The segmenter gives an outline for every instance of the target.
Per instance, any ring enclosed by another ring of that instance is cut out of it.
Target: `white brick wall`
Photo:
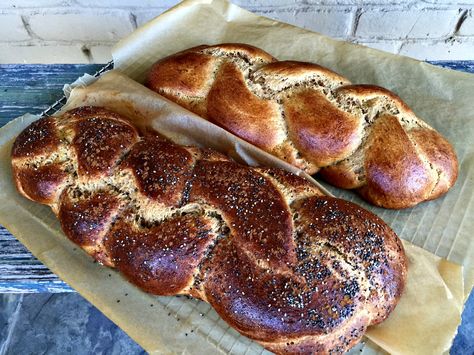
[[[458,33],[459,36],[474,36],[474,9],[473,11],[472,9],[468,11],[465,16],[465,20],[459,30]]]
[[[474,59],[474,0],[329,0],[234,0],[235,3],[254,12],[331,36],[391,52],[427,60],[458,59]],[[31,63],[83,63],[94,62],[103,63],[110,60],[110,49],[116,41],[130,33],[138,26],[161,13],[179,1],[173,0],[0,0],[0,63],[26,62]]]
[[[25,27],[21,16],[17,14],[7,15],[0,16],[0,28],[3,30],[0,32],[2,41],[14,42],[28,40],[30,37]]]
[[[459,16],[458,10],[441,10],[427,9],[406,11],[402,10],[388,11],[377,9],[372,11],[372,9],[361,13],[356,32],[357,37],[364,39],[370,38],[381,39],[411,39],[440,38],[445,37],[452,33]]]
[[[335,38],[347,38],[350,34],[351,28],[354,18],[355,13],[347,9],[322,9],[315,6],[305,6],[307,7],[295,8],[287,7],[278,9],[262,10],[255,8],[255,10],[264,16],[274,18],[287,23],[296,24],[301,27],[323,33]]]
[[[85,9],[78,13],[45,13],[43,12],[29,16],[28,20],[31,32],[44,41],[63,41],[65,40],[77,43],[106,42],[114,42],[134,31],[134,27],[130,19],[130,14],[123,11],[101,11]]]

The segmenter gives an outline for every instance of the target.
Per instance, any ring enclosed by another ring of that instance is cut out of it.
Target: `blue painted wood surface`
[[[72,64],[50,65],[28,65],[8,64],[6,65],[0,65],[0,76],[1,80],[0,93],[0,127],[15,118],[26,113],[39,114],[61,97],[63,94],[62,89],[64,84],[71,83],[84,74],[84,73],[93,74],[103,66],[103,64],[83,65]]]
[[[15,118],[26,113],[39,114],[56,101],[62,97],[64,84],[73,82],[85,73],[93,74],[103,66],[103,64],[85,65],[68,64],[54,65],[24,65],[12,64],[10,65],[0,65],[0,76],[1,80],[0,93],[0,127]],[[0,293],[70,292],[74,290],[62,281],[46,267],[29,253],[30,252],[4,228],[0,224]]]

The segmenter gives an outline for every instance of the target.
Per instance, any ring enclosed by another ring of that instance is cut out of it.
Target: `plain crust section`
[[[259,98],[249,90],[245,83],[242,72],[232,63],[223,64],[209,93],[207,105],[207,112],[209,120],[248,141],[264,149],[270,150],[281,142],[285,134],[280,125],[281,119],[281,115],[278,108],[278,104],[272,101]],[[262,127],[262,116],[266,124],[265,128]]]
[[[414,145],[410,143],[406,133],[394,116],[387,115],[378,119],[374,125],[367,148],[365,165],[367,184],[360,189],[361,194],[367,197],[378,205],[390,205],[396,207],[402,207],[414,201],[427,199],[435,186],[436,182],[428,163],[423,161],[417,153]]]
[[[439,197],[448,191],[456,182],[458,166],[456,155],[452,147],[443,137],[415,115],[405,102],[393,92],[375,85],[352,85],[346,78],[317,64],[293,61],[278,61],[262,50],[245,44],[228,43],[212,46],[204,45],[180,52],[157,62],[150,70],[146,86],[255,145],[311,174],[320,171],[323,178],[335,186],[358,191],[363,198],[378,206],[397,209],[411,207],[421,202]],[[387,134],[394,134],[393,138],[381,139],[377,122],[388,115],[394,118],[382,124]],[[400,162],[386,162],[389,156],[404,160]],[[401,158],[402,146],[406,146],[407,157]],[[396,145],[383,152],[387,143]],[[374,156],[375,151],[380,152],[380,159]]]
[[[340,156],[349,155],[360,145],[362,136],[362,123],[353,116],[335,106],[319,91],[306,89],[294,93],[284,99],[283,104],[285,114],[288,124],[288,130],[290,138],[294,143],[295,147],[304,155],[310,157],[309,160],[314,164],[320,167],[330,165],[340,160]]]
[[[45,204],[49,204],[58,200],[61,188],[66,185],[70,177],[61,164],[51,164],[36,168],[26,167],[16,167],[13,172],[17,189],[30,199]]]
[[[430,199],[434,199],[444,194],[456,181],[458,173],[458,164],[454,150],[448,141],[437,132],[433,130],[428,130],[416,129],[409,132],[410,137],[414,140],[420,149],[425,155],[432,165],[432,168],[436,170],[438,176],[438,180],[429,197]]]

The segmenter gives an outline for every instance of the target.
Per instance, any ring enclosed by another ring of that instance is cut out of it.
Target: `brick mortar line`
[[[18,8],[6,7],[2,7],[0,1],[0,14],[23,14],[26,12],[56,14],[77,14],[76,10],[84,10],[87,12],[94,12],[104,14],[108,14],[112,11],[135,12],[149,12],[154,10],[163,11],[170,9],[172,7],[161,6],[141,7],[127,6],[103,7],[71,6],[33,7],[35,6]],[[470,9],[474,8],[474,3],[432,4],[415,2],[410,4],[398,4],[364,5],[364,11],[373,11],[387,12],[409,10],[423,11],[428,10],[438,11],[457,10],[461,7]],[[336,4],[332,5],[324,4],[296,4],[294,5],[264,5],[260,6],[256,5],[245,6],[245,5],[239,7],[256,12],[265,13],[275,11],[286,11],[305,10],[326,11],[330,10],[339,11],[352,11],[360,8],[361,4]]]
[[[464,43],[469,42],[468,39],[472,36],[458,36],[458,33],[463,23],[467,19],[468,13],[468,9],[459,9],[459,14],[455,24],[452,32],[446,36],[440,38],[435,42],[431,42],[432,44],[439,43],[441,40],[447,46],[453,46],[456,41],[459,38],[463,39]],[[417,38],[406,38],[400,45],[396,50],[396,54],[400,54],[403,48],[407,45],[413,43],[422,43],[424,42]],[[414,27],[416,24],[416,20],[415,22]],[[433,39],[429,38],[431,40]]]
[[[463,40],[464,41],[474,38],[474,35],[460,35],[458,34],[454,36],[450,34],[442,37],[409,37],[411,38],[403,37],[369,37],[353,36],[351,32],[350,34],[341,36],[337,35],[325,35],[323,32],[322,34],[336,40],[343,40],[352,42],[356,42],[360,41],[365,42],[375,42],[380,43],[402,41],[420,42],[437,41],[435,42]],[[43,39],[36,35],[33,37],[23,40],[9,40],[5,41],[0,38],[0,43],[9,43],[26,46],[30,46],[35,44],[42,43],[83,44],[87,44],[92,46],[97,45],[112,45],[118,42],[120,39],[108,41],[80,40],[59,40]]]
[[[246,7],[244,8],[250,11],[262,12],[283,11],[292,11],[300,9],[309,10],[314,9],[316,11],[326,11],[330,10],[339,11],[349,10],[352,11],[361,8],[361,4],[347,5],[318,5],[298,4],[293,6],[284,5],[278,6],[273,5],[269,6],[264,6]],[[459,10],[460,7],[470,9],[474,8],[474,4],[452,4],[454,5],[442,6],[399,6],[395,5],[373,6],[364,5],[363,8],[364,12],[370,12],[368,11],[379,12],[411,11],[415,10],[418,11],[440,11]]]
[[[355,39],[358,26],[359,26],[360,17],[362,16],[363,12],[364,11],[360,8],[357,8],[354,14],[354,17],[353,17],[350,29],[349,38]]]
[[[34,39],[18,41],[2,41],[0,38],[0,45],[9,44],[13,46],[22,47],[42,46],[61,45],[80,46],[85,45],[90,47],[97,46],[112,46],[118,43],[120,39],[113,41],[95,41],[69,40],[42,40]]]
[[[406,38],[402,37],[392,38],[366,37],[353,37],[350,35],[341,37],[330,36],[332,39],[343,40],[357,43],[361,42],[372,43],[386,43],[403,41],[401,42],[416,42],[421,43],[436,42],[443,42],[447,43],[459,41],[468,42],[474,39],[474,35],[461,35],[441,37]],[[47,46],[56,44],[59,45],[76,45],[99,46],[112,46],[119,42],[120,39],[108,41],[77,40],[44,40],[38,37],[25,40],[17,40],[3,41],[0,37],[0,44],[11,44],[17,46],[29,46],[42,45]]]
[[[402,37],[392,38],[366,37],[352,37],[351,35],[340,37],[342,36],[326,36],[336,40],[342,40],[355,43],[385,43],[398,42],[419,43],[423,43],[434,42],[432,43],[444,42],[448,44],[452,42],[468,42],[474,39],[474,35],[461,35],[442,37],[438,37],[406,38]],[[38,37],[25,40],[17,40],[3,41],[0,37],[0,44],[10,44],[13,46],[24,46],[22,47],[41,45],[48,46],[57,44],[58,45],[86,45],[91,47],[96,46],[112,46],[119,42],[121,39],[109,41],[76,40],[43,40]]]
[[[20,17],[24,28],[30,38],[30,39],[26,40],[16,41],[7,41],[7,43],[11,43],[20,42],[30,43],[34,41],[44,41],[42,42],[49,41],[42,38],[33,31],[31,27],[30,22],[31,18],[38,15],[29,15],[22,14]],[[123,15],[127,15],[129,23],[131,26],[132,31],[137,28],[137,24],[136,17],[133,13],[127,12],[122,12]],[[94,43],[94,41],[90,41],[70,40],[65,40],[65,42],[73,42],[86,44]],[[88,58],[90,54],[86,54],[87,50],[83,51]],[[55,42],[64,42],[59,40],[55,40]],[[102,43],[107,41],[97,41]],[[0,43],[3,42],[0,38]],[[67,16],[69,14],[62,14]],[[93,14],[97,15],[96,13]],[[112,42],[115,43],[116,41]]]
[[[439,41],[444,41],[454,39],[465,39],[474,37],[474,35],[457,35],[453,36],[451,32],[450,34],[444,36],[438,37],[409,37],[405,36],[401,37],[378,37],[380,36],[372,37],[364,37],[360,36],[350,37],[354,40],[371,41],[383,42],[386,41],[424,41],[428,40]]]
[[[67,45],[74,46],[79,46],[86,45],[87,47],[102,46],[113,46],[118,43],[119,40],[115,41],[96,41],[66,40],[62,41],[56,40],[41,40],[35,39],[19,41],[2,41],[0,38],[0,45],[11,44],[9,45],[20,47],[28,47],[40,45],[41,46]],[[474,41],[474,35],[468,36],[459,36],[444,38],[427,38],[415,39],[417,38],[407,39],[403,38],[385,39],[381,40],[376,38],[360,38],[342,37],[336,38],[339,40],[343,40],[356,43],[393,43],[397,42],[418,43],[438,43],[443,42],[448,45],[452,42],[457,42],[458,38],[466,42]]]
[[[387,6],[400,5],[400,3],[403,5],[416,5],[421,3],[416,0],[397,1],[393,0],[388,2],[381,0],[378,2],[372,2],[367,4],[367,6]],[[352,5],[351,3],[345,4],[338,3],[334,0],[334,4],[328,1],[320,5],[320,1],[314,0],[305,2],[306,4],[311,5],[337,6],[348,5]],[[77,1],[71,1],[64,6],[75,7],[86,7],[89,5],[83,5]],[[470,4],[469,2],[457,1],[453,1],[451,2],[447,2],[440,4],[442,5]],[[426,1],[426,0],[422,3],[434,6],[435,5],[439,5],[438,1]],[[20,9],[25,8],[32,7],[34,6],[28,5],[22,5],[17,3],[16,8]],[[170,8],[178,4],[181,1],[176,1],[165,5]],[[51,5],[41,5],[46,8],[53,7],[61,7],[56,4]],[[131,5],[117,5],[117,7],[138,7]],[[237,1],[232,1],[239,6],[245,6],[245,4],[237,4]],[[5,8],[13,8],[12,5],[6,5]],[[358,2],[354,0],[353,4],[357,4]],[[99,6],[105,8],[108,6]],[[158,7],[153,5],[152,5],[152,7]],[[257,6],[256,4],[251,6]],[[63,0],[62,3],[65,3]]]
[[[86,14],[93,14],[104,15],[118,13],[125,13],[143,11],[149,12],[154,10],[162,12],[170,8],[165,7],[135,8],[113,8],[97,7],[93,8],[87,7],[57,7],[45,8],[41,7],[19,8],[0,8],[0,15],[25,15],[29,16],[34,15],[40,15],[44,14],[51,15],[65,15],[70,14],[79,15],[83,13]],[[79,10],[84,10],[78,13],[77,11]]]
[[[456,8],[460,13],[454,29],[452,33],[444,36],[436,37],[398,37],[376,36],[361,36],[357,34],[358,21],[363,14],[370,10],[371,7],[362,9],[353,7],[349,11],[347,6],[336,6],[340,9],[331,12],[353,13],[352,25],[348,26],[349,35],[341,36],[337,36],[337,38],[353,41],[359,41],[383,43],[387,41],[422,41],[424,42],[432,40],[440,41],[447,40],[455,41],[456,39],[463,40],[472,37],[468,35],[458,35],[457,33],[462,23],[467,17],[471,9],[464,9]],[[0,41],[0,43],[31,43],[35,40],[42,40],[31,28],[29,23],[30,17],[42,15],[36,10],[28,15],[21,15],[24,29],[31,38],[27,40],[11,41]],[[133,30],[137,27],[137,17],[133,11],[128,11],[118,10],[115,8],[112,12],[119,12],[124,15],[128,14],[129,20]],[[90,8],[79,7],[82,9],[87,9],[87,11],[83,12],[84,16],[91,15],[99,15],[104,14],[105,8],[101,8],[97,11],[90,11]],[[79,40],[43,40],[44,42],[71,43],[81,44],[87,42]],[[49,12],[42,12],[46,15],[67,15],[71,14],[82,15],[69,12],[75,6],[63,8],[69,11],[59,13]],[[88,44],[93,45],[96,43],[115,43],[115,41],[108,42],[104,41],[96,41],[98,42],[87,41]],[[295,9],[286,6],[284,11],[279,12],[283,13],[289,10],[295,11]],[[132,9],[137,9],[140,11],[146,11],[142,8],[130,7],[124,7],[123,9],[127,8]],[[315,13],[326,12],[318,7],[314,10]],[[301,11],[312,8],[305,5],[300,7]],[[266,12],[261,7],[257,8],[261,14]],[[335,9],[333,5],[325,5],[328,7]],[[105,13],[110,15],[110,10]],[[425,7],[421,12],[429,8]],[[167,9],[165,8],[154,8],[157,9]],[[451,7],[450,11],[454,10]]]

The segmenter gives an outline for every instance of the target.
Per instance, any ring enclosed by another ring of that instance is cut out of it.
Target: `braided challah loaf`
[[[400,241],[390,228],[374,215],[349,202],[324,196],[312,184],[297,176],[275,168],[252,168],[240,165],[214,151],[176,145],[152,132],[140,132],[125,118],[102,108],[82,107],[65,113],[61,116],[40,119],[24,130],[15,141],[12,152],[13,174],[18,190],[30,199],[50,206],[58,217],[66,235],[101,263],[119,269],[128,280],[144,290],[159,295],[187,294],[210,303],[222,318],[241,333],[255,340],[276,353],[342,353],[360,340],[367,326],[383,321],[395,307],[404,287],[406,276],[406,258]]]
[[[451,145],[438,133],[417,117],[401,99],[386,89],[369,85],[351,85],[347,79],[319,65],[292,61],[279,61],[260,49],[245,44],[223,44],[214,46],[199,46],[158,61],[150,70],[146,84],[149,88],[276,156],[312,174],[318,171],[330,183],[341,188],[355,189],[367,200],[376,205],[388,208],[406,208],[423,201],[436,198],[448,191],[457,178],[457,158]]]

